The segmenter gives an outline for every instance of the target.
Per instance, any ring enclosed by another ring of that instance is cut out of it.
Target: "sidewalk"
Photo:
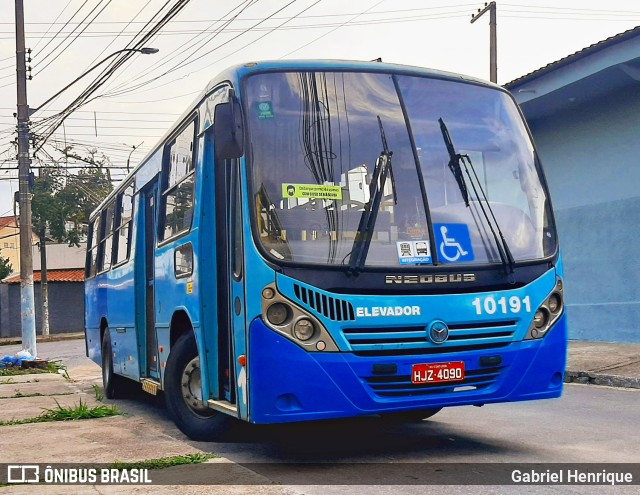
[[[73,333],[61,333],[51,334],[47,336],[37,335],[36,340],[37,343],[42,342],[53,342],[66,340],[79,339],[84,339],[84,332],[75,332]],[[21,344],[21,337],[0,337],[0,346]]]
[[[100,368],[93,363],[69,370],[70,380],[59,374],[35,374],[0,376],[0,421],[5,422],[0,428],[0,449],[5,463],[24,465],[42,464],[80,466],[84,463],[98,464],[103,468],[113,467],[114,462],[136,462],[196,454],[209,454],[208,445],[191,442],[161,413],[139,414],[135,401],[109,401],[98,396],[92,386],[101,384]],[[56,495],[60,493],[127,495],[189,493],[195,495],[241,495],[252,493],[263,495],[294,495],[293,490],[278,486],[263,476],[217,455],[217,457],[204,461],[213,465],[224,463],[224,482],[214,485],[199,484],[187,487],[170,485],[76,485],[72,486],[46,485],[8,485],[0,489],[3,495],[29,495],[36,493]],[[38,417],[45,409],[74,408],[81,402],[90,408],[107,405],[116,405],[123,414],[75,421],[36,422],[19,423]],[[189,464],[149,471],[151,479],[170,480],[185,479],[184,469],[189,469]]]
[[[589,341],[576,341],[569,341],[569,347],[567,367],[565,373],[565,382],[600,385],[640,389],[640,344],[632,343],[613,343]]]

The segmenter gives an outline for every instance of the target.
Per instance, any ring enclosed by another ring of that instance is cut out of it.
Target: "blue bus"
[[[196,440],[218,439],[231,417],[257,424],[293,422],[372,415],[405,420],[426,419],[445,407],[560,397],[567,349],[567,327],[564,313],[562,265],[548,187],[527,126],[512,96],[500,86],[462,75],[378,62],[321,61],[265,61],[235,66],[217,76],[147,156],[91,215],[86,272],[86,354],[101,366],[106,397],[117,397],[135,381],[148,393],[164,395],[168,412],[182,432]]]

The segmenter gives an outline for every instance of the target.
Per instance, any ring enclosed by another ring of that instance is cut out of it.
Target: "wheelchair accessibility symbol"
[[[469,231],[466,224],[434,224],[439,257],[442,262],[459,262],[472,261],[474,258]]]

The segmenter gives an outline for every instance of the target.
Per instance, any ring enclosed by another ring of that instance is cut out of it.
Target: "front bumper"
[[[338,418],[440,407],[552,398],[560,397],[563,386],[563,375],[566,363],[567,337],[566,315],[563,315],[542,340],[516,341],[486,349],[436,354],[383,357],[357,356],[349,352],[330,353],[308,352],[270,329],[258,317],[250,325],[249,373],[250,421],[254,423],[277,423]],[[410,378],[412,364],[464,361],[467,379],[463,382],[442,384],[412,385]],[[377,365],[396,366],[397,372],[390,374],[374,374],[373,368]],[[479,359],[500,356],[501,364],[481,365]]]

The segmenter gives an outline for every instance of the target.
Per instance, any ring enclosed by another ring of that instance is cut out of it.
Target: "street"
[[[228,441],[213,443],[196,443],[187,440],[167,417],[162,401],[142,393],[139,399],[117,401],[118,405],[128,414],[160,427],[167,435],[206,452],[214,453],[244,465],[256,463],[341,463],[339,480],[349,479],[349,485],[371,485],[375,477],[376,464],[403,463],[505,463],[509,462],[572,463],[638,463],[639,457],[640,433],[637,428],[640,409],[640,390],[635,390],[571,384],[566,386],[564,397],[555,400],[445,409],[428,421],[414,424],[388,424],[377,418],[273,426],[235,425]],[[74,368],[88,369],[93,364],[84,357],[84,340],[38,344],[39,355],[52,359],[63,358],[69,365],[70,375],[74,376]],[[362,493],[361,487],[331,485],[331,469],[309,470],[302,492],[306,494],[324,493]],[[536,487],[528,486],[527,493],[602,493],[613,489],[600,486],[570,486]],[[288,485],[286,473],[268,471],[261,473],[278,484]],[[425,493],[425,486],[405,486],[402,493]],[[638,493],[638,486],[615,487],[616,493]],[[472,487],[446,487],[450,493],[471,493]],[[488,493],[517,493],[517,487],[505,487],[498,491],[482,490]],[[378,486],[375,493],[390,493],[395,491],[392,486]],[[0,347],[0,354],[15,352],[18,346]]]

